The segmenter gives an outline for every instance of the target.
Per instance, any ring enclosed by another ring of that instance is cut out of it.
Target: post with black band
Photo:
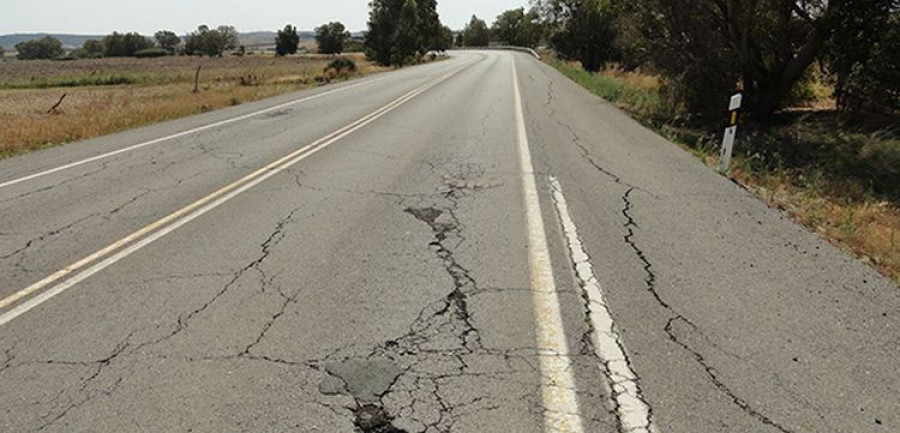
[[[743,100],[743,95],[740,93],[732,96],[729,107],[730,113],[729,125],[725,131],[720,156],[720,161],[719,172],[723,174],[727,174],[729,170],[735,140],[737,131],[740,112]]]

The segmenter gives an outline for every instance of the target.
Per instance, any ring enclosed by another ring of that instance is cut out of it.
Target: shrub
[[[165,49],[161,48],[149,48],[147,49],[143,49],[136,52],[135,55],[136,58],[151,58],[164,57],[169,55],[169,51]]]
[[[348,58],[344,57],[340,57],[330,62],[327,66],[325,70],[332,69],[338,72],[354,72],[358,69],[354,61]]]

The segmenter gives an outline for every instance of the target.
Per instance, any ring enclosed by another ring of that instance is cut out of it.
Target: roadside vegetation
[[[825,0],[811,1],[773,0],[749,3],[738,1],[637,0],[631,1],[547,0],[536,2],[530,13],[539,15],[547,48],[546,61],[571,79],[630,113],[635,118],[688,149],[713,168],[718,166],[718,154],[730,94],[740,91],[745,95],[745,108],[729,175],[771,205],[900,282],[900,94],[900,2],[893,0]]]
[[[64,62],[42,61],[0,61],[0,124],[0,158],[67,142],[90,138],[145,125],[235,105],[327,83],[381,71],[386,69],[366,61],[362,53],[344,55],[337,64],[334,56],[316,55],[281,57],[262,55],[239,57],[208,58],[177,56],[144,59],[128,58],[108,58]],[[200,70],[197,93],[193,91],[195,75],[199,66]],[[55,110],[50,110],[65,93],[66,96]]]

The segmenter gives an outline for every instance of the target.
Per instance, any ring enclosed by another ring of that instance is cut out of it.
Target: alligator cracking
[[[441,316],[452,312],[456,318],[464,323],[466,328],[461,337],[463,346],[470,349],[477,349],[482,347],[479,334],[472,321],[468,309],[468,294],[478,290],[477,282],[470,276],[469,271],[459,264],[451,250],[445,244],[451,234],[462,241],[459,221],[451,209],[442,210],[433,207],[423,208],[409,208],[404,210],[426,224],[432,229],[435,239],[429,245],[437,257],[442,260],[445,269],[452,279],[454,284],[454,289],[447,297],[443,307],[436,312],[433,316]]]

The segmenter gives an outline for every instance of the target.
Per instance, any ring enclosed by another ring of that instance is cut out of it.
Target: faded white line
[[[98,161],[160,143],[241,121],[257,116],[279,110],[287,107],[306,102],[374,83],[385,79],[388,77],[378,77],[325,92],[280,104],[272,107],[210,124],[177,133],[137,144],[131,146],[67,164],[12,180],[0,183],[0,188],[3,188],[76,167]]]
[[[50,288],[27,300],[0,316],[0,327],[84,280],[204,214],[218,207],[238,195],[296,164],[304,159],[364,127],[428,90],[455,75],[470,65],[466,65],[412,91],[370,114],[333,133],[295,151],[290,154],[167,216],[24,289],[0,301],[0,308],[4,308],[30,296],[47,287]],[[72,274],[76,274],[67,280],[57,283]]]
[[[612,390],[612,398],[621,430],[630,433],[647,433],[656,431],[652,423],[650,407],[642,397],[638,379],[625,352],[622,341],[612,317],[602,288],[594,273],[593,266],[580,238],[575,224],[572,218],[560,184],[555,177],[550,177],[552,194],[568,245],[575,272],[589,304],[588,314],[592,327],[591,338],[595,354],[603,363],[602,369]]]
[[[536,336],[541,375],[545,431],[549,433],[584,433],[576,392],[576,385],[560,308],[546,235],[529,147],[515,60],[512,60],[517,136],[527,223],[530,275],[536,325]]]

